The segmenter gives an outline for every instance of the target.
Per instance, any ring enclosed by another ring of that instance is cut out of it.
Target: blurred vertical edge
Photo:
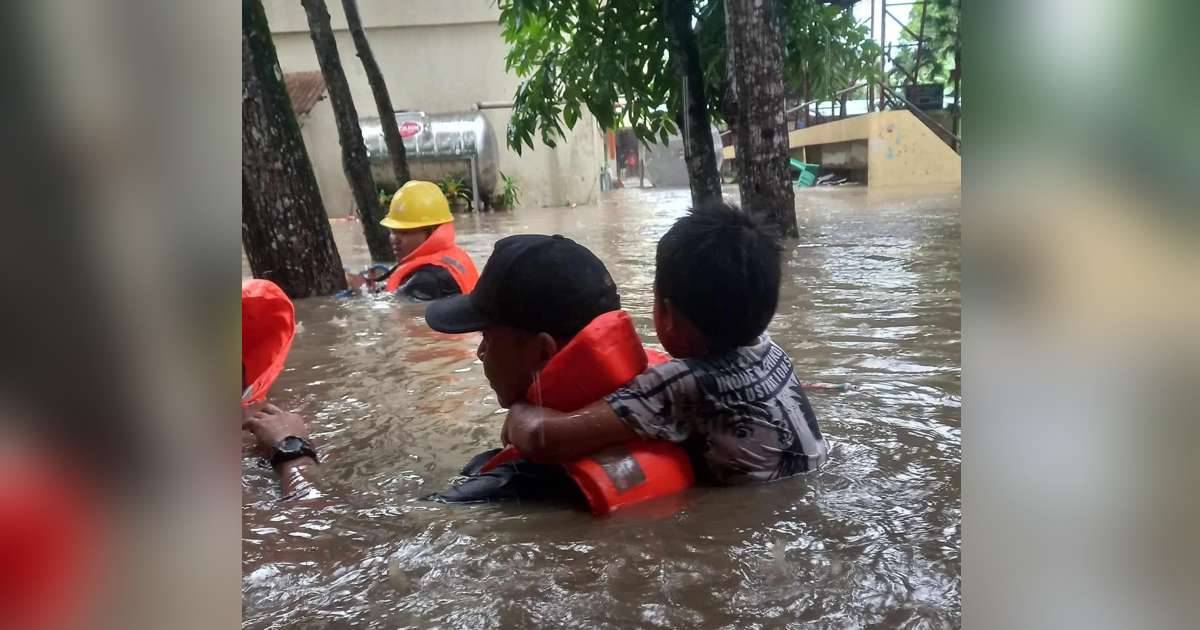
[[[1196,545],[1200,443],[1197,391],[1200,377],[1200,123],[1200,84],[1196,80],[1198,5],[1186,2],[1097,0],[999,3],[965,0],[962,17],[967,74],[964,81],[963,354],[963,622],[967,628],[1195,628],[1200,545]]]
[[[8,3],[0,15],[0,115],[0,198],[6,223],[0,255],[5,305],[0,323],[4,355],[0,392],[0,545],[6,565],[0,585],[0,618],[19,627],[212,628],[240,626],[240,520],[236,410],[238,326],[239,244],[238,240],[239,20],[237,7],[221,4],[51,0]]]

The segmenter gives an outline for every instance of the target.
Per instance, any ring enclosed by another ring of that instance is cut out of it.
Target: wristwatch
[[[277,467],[286,462],[303,457],[310,457],[315,461],[320,462],[316,450],[309,440],[296,436],[287,436],[278,442],[272,449],[269,462],[273,467]]]

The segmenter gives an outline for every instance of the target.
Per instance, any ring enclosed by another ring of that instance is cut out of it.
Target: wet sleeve
[[[458,286],[448,271],[440,267],[429,265],[421,268],[409,276],[406,280],[396,291],[396,295],[415,301],[428,301],[460,293]]]
[[[695,430],[694,421],[699,400],[699,392],[696,377],[683,360],[674,360],[650,368],[605,398],[616,415],[641,437],[682,443],[689,438]]]

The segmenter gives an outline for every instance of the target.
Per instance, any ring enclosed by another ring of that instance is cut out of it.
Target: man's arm
[[[302,417],[292,412],[286,412],[271,404],[267,403],[244,411],[242,429],[253,432],[261,450],[269,453],[274,446],[287,437],[292,436],[309,439],[308,429]],[[280,480],[282,493],[285,498],[300,494],[308,494],[317,491],[312,481],[316,478],[315,469],[317,463],[313,458],[305,456],[284,462],[275,468]]]
[[[508,413],[501,437],[503,443],[513,445],[530,461],[541,463],[566,463],[607,447],[633,440],[639,437],[613,411],[607,402],[600,401],[578,411],[566,413],[523,403],[514,404]]]

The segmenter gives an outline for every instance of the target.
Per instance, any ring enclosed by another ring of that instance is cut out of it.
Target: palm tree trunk
[[[743,208],[779,236],[793,237],[798,235],[794,204],[794,193],[788,170],[788,133],[784,114],[783,51],[778,0],[725,0],[727,47],[737,61],[735,76],[738,107],[738,120],[736,136],[736,156],[739,168],[739,186]]]
[[[696,37],[692,27],[693,0],[662,0],[661,10],[670,34],[669,42],[670,56],[677,74],[685,87],[681,94],[679,114],[677,118],[681,134],[685,140],[685,162],[688,174],[693,206],[698,206],[721,200],[721,184],[712,137],[711,123],[705,91],[705,84]]]
[[[330,96],[343,156],[343,166],[361,221],[369,252],[375,262],[388,262],[396,260],[389,244],[387,232],[379,223],[384,214],[371,173],[357,113],[341,63],[325,0],[300,0],[306,13],[319,65]]]
[[[356,0],[342,0],[342,4],[353,41],[373,93],[381,123],[381,127],[395,179],[397,187],[403,186],[410,178],[405,149],[386,82],[371,49],[363,27]]]
[[[243,0],[242,43],[243,110],[242,115],[242,237],[244,249],[254,276],[274,281],[292,298],[331,294],[346,288],[345,276],[315,176],[280,71],[277,56],[261,0]]]

